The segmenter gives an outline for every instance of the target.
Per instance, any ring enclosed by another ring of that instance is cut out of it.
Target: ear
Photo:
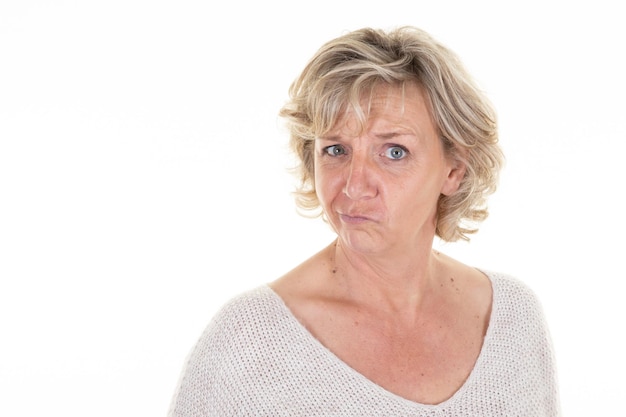
[[[453,195],[458,190],[461,183],[465,175],[466,171],[466,164],[461,159],[455,158],[449,160],[449,164],[448,168],[447,175],[442,186],[441,193],[447,196]]]

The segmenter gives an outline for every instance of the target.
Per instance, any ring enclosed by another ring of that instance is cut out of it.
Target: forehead
[[[335,125],[331,131],[357,134],[365,129],[390,128],[397,127],[420,131],[427,131],[436,130],[431,111],[428,96],[424,88],[416,82],[406,82],[402,84],[395,84],[379,83],[362,95],[357,105],[348,105],[344,111],[340,114]]]

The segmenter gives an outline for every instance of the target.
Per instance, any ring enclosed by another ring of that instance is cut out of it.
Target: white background
[[[563,409],[568,416],[619,415],[625,386],[623,215],[626,70],[623,45],[626,33],[616,2],[393,1],[241,2],[116,0],[109,1],[3,1],[0,5],[0,416],[164,416],[185,358],[217,307],[239,292],[274,279],[330,242],[332,236],[322,221],[299,218],[290,195],[294,181],[288,172],[287,136],[277,116],[290,83],[322,42],[363,25],[386,28],[406,24],[421,26],[458,53],[497,107],[501,124],[501,140],[508,160],[498,193],[491,200],[492,215],[470,244],[443,245],[443,250],[472,265],[512,273],[527,282],[541,298],[552,332],[560,370]]]

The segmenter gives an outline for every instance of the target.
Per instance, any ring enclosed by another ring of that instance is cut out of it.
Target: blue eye
[[[385,152],[385,156],[391,159],[397,160],[402,159],[407,156],[407,151],[404,147],[398,146],[390,146]]]
[[[329,155],[332,156],[340,156],[345,154],[346,152],[345,148],[341,145],[332,145],[325,148],[324,147],[324,152]]]

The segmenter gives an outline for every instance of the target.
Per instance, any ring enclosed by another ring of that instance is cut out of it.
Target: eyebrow
[[[408,129],[399,129],[397,130],[383,131],[382,133],[372,132],[372,136],[376,139],[383,140],[387,140],[392,139],[396,137],[403,136],[410,136],[414,137],[418,140],[418,134]],[[323,136],[316,136],[316,139],[327,141],[333,141],[342,142],[342,135],[325,135]]]
[[[329,136],[315,136],[315,140],[332,141],[340,141],[340,137],[337,135],[331,135]]]
[[[384,140],[391,139],[400,136],[418,136],[413,132],[411,132],[407,130],[394,130],[392,131],[386,131],[382,133],[379,133],[373,132],[373,136]]]

